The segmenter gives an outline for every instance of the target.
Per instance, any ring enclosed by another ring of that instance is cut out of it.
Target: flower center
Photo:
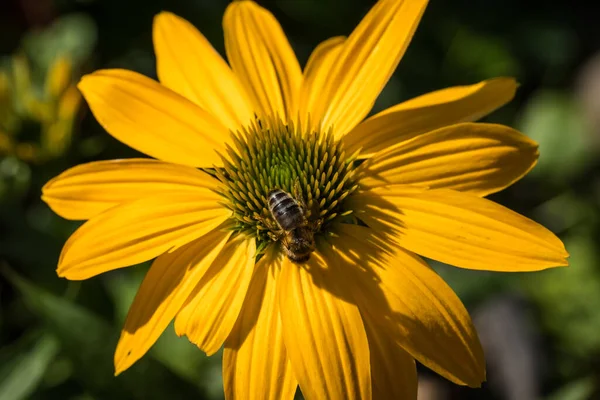
[[[294,227],[302,229],[305,235],[323,235],[333,221],[351,214],[352,210],[346,209],[344,200],[357,189],[355,155],[347,155],[340,141],[336,141],[330,131],[325,133],[301,128],[277,119],[257,119],[234,135],[235,148],[227,147],[228,156],[221,155],[225,167],[215,171],[215,175],[224,185],[218,192],[228,200],[223,204],[233,211],[236,231],[242,231],[257,238],[257,245],[260,254],[271,243],[278,240],[289,250],[286,234]],[[294,217],[294,223],[283,220]],[[292,258],[293,252],[287,254]]]

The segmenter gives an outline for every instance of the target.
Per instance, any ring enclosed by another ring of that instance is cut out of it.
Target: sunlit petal
[[[301,89],[299,110],[299,114],[302,119],[302,123],[307,125],[310,117],[312,125],[320,123],[320,121],[315,121],[312,114],[318,103],[323,95],[322,90],[326,83],[333,66],[338,59],[343,44],[346,39],[344,36],[338,36],[326,40],[319,44],[313,51],[310,56],[303,73],[304,77]]]
[[[412,99],[389,108],[369,118],[349,132],[343,139],[348,151],[352,153],[361,147],[361,155],[367,156],[428,131],[457,123],[475,121],[481,118],[507,103],[513,98],[517,88],[517,82],[512,78],[503,77],[487,80],[473,85],[452,87],[429,93]]]
[[[49,205],[52,210],[64,218],[76,220],[89,219],[116,205],[145,197],[166,193],[187,191],[202,194],[210,194],[209,189],[214,188],[217,182],[214,178],[194,168],[150,159],[122,159],[116,160],[92,162],[75,166],[49,181],[42,189],[42,199]]]
[[[277,290],[277,282],[281,267],[281,257],[273,245],[256,266],[252,280],[244,304],[237,321],[226,342],[223,357],[223,372],[226,399],[244,398],[249,399],[293,399],[298,383],[293,375],[291,365],[283,342],[281,322],[276,294]]]
[[[115,354],[115,369],[117,374],[125,370],[145,354],[179,311],[198,282],[221,251],[232,231],[217,229],[172,253],[166,253],[158,257],[152,265],[142,283],[129,311]]]
[[[260,116],[278,116],[284,119],[287,117],[296,118],[299,89],[302,81],[302,73],[295,55],[281,27],[272,14],[252,1],[242,0],[231,3],[226,10],[223,21],[225,37],[225,45],[228,58],[233,70],[240,80],[253,102]]]
[[[188,300],[175,319],[175,330],[178,335],[186,335],[189,340],[209,355],[213,354],[221,347],[234,325],[241,309],[254,270],[255,254],[255,239],[247,238],[243,235],[239,235],[227,244],[216,259],[190,295]]]
[[[78,85],[98,122],[115,138],[131,147],[148,155],[165,161],[198,167],[202,166],[209,167],[222,162],[215,150],[224,151],[224,144],[230,141],[229,131],[213,116],[182,96],[168,89],[152,79],[131,71],[114,69],[97,71],[92,74],[84,76]]]
[[[238,79],[233,73],[228,65],[202,34],[189,22],[169,12],[162,12],[155,17],[153,28],[153,39],[157,62],[157,72],[161,83],[167,87],[191,100],[216,117],[222,124],[230,129],[235,130],[248,123],[253,117],[252,109],[245,93]]]
[[[371,379],[368,341],[359,310],[356,306],[340,296],[345,292],[340,276],[330,268],[319,254],[313,254],[307,264],[297,265],[285,258],[277,289],[285,344],[296,378],[305,397],[311,399],[371,399]]]
[[[64,246],[60,257],[57,271],[60,276],[75,280],[85,279],[107,271],[144,262],[160,255],[167,251],[180,247],[209,232],[230,217],[231,212],[217,203],[221,199],[214,193],[201,194],[188,192],[183,192],[144,198],[115,207],[87,221],[71,236]]]
[[[403,184],[418,185],[433,188],[447,188],[483,196],[502,190],[524,176],[536,164],[538,156],[537,144],[517,131],[503,125],[476,123],[464,123],[450,126],[426,133],[376,153],[368,162],[367,179],[361,180],[361,185],[375,187],[390,184]]]
[[[445,189],[429,190],[410,188],[399,185],[391,185],[388,187],[378,188],[353,198],[355,208],[362,219],[371,227],[375,229],[386,230],[392,234],[399,245],[418,254],[446,263],[460,267],[482,270],[511,271],[533,271],[552,267],[568,265],[567,259],[568,255],[561,241],[552,233],[541,225],[491,201],[468,194]]]
[[[380,0],[369,12],[348,38],[341,51],[328,76],[326,84],[321,87],[314,86],[310,89],[321,94],[321,101],[314,107],[312,115],[316,121],[323,121],[323,129],[326,130],[333,126],[336,137],[341,137],[360,122],[370,111],[376,99],[394,71],[410,42],[427,4],[427,0]]]

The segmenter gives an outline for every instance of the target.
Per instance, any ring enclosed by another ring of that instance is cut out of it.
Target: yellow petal
[[[42,199],[49,205],[52,210],[64,218],[76,220],[89,219],[114,206],[144,197],[166,193],[187,191],[202,194],[209,194],[211,189],[216,186],[216,181],[208,175],[194,168],[150,159],[123,159],[116,160],[93,162],[79,165],[68,170],[49,181],[42,189]]]
[[[89,220],[73,233],[64,246],[59,259],[58,275],[73,280],[82,280],[103,272],[143,262],[188,243],[212,230],[230,217],[232,213],[219,204],[220,196],[213,193],[205,194],[182,192],[144,198],[115,207]]]
[[[319,124],[320,122],[313,119],[312,111],[320,100],[323,94],[321,91],[326,83],[333,65],[337,60],[346,37],[342,36],[338,36],[325,40],[316,47],[311,54],[304,70],[304,77],[301,89],[299,111],[299,115],[303,125],[308,125],[310,117],[310,124]]]
[[[374,187],[390,184],[403,184],[418,185],[433,188],[444,188],[467,192],[480,196],[484,196],[501,190],[523,177],[536,164],[538,156],[537,143],[511,128],[501,125],[477,123],[465,123],[450,126],[426,133],[376,153],[368,162],[367,179],[361,180],[361,186]]]
[[[162,12],[155,17],[153,28],[153,39],[157,62],[157,71],[160,82],[167,87],[191,100],[213,115],[225,126],[232,130],[236,130],[250,122],[254,116],[248,99],[240,83],[227,64],[219,54],[202,34],[189,22],[169,12]]]
[[[304,396],[309,399],[330,399],[334,400],[357,399],[366,400],[371,399],[371,382],[369,352],[369,345],[359,310],[355,305],[340,297],[343,275],[327,266],[326,262],[320,254],[314,253],[305,265],[297,265],[285,258],[278,284],[278,297],[285,345],[296,377]]]
[[[361,155],[367,156],[400,142],[416,136],[422,133],[457,123],[475,121],[488,114],[512,100],[517,88],[517,82],[512,78],[501,77],[484,81],[473,85],[452,87],[429,93],[391,107],[371,117],[357,126],[344,137],[344,141],[350,154],[362,147]]]
[[[409,44],[427,4],[427,0],[380,0],[370,11],[347,39],[324,86],[311,88],[321,94],[321,100],[315,107],[312,114],[315,120],[322,120],[324,131],[333,126],[336,138],[340,138],[361,121],[370,111],[376,99],[395,69]]]
[[[128,368],[148,351],[181,308],[196,285],[221,251],[231,234],[231,231],[216,229],[191,243],[171,253],[166,253],[158,257],[153,263],[142,283],[130,309],[116,349],[114,362],[117,375]]]
[[[340,236],[331,240],[337,252],[343,258],[348,276],[356,286],[353,291],[366,321],[371,322],[372,329],[380,333],[380,346],[389,345],[389,337],[423,364],[455,383],[477,387],[485,380],[485,364],[483,352],[474,327],[467,311],[449,286],[419,257],[395,246],[391,246],[385,235],[379,234],[372,229],[355,225],[340,224],[337,228]]]
[[[226,52],[233,70],[240,80],[253,102],[259,117],[272,116],[278,116],[283,119],[296,117],[298,96],[302,78],[302,73],[296,57],[281,27],[272,14],[252,1],[235,1],[228,6],[223,19]]]
[[[371,364],[372,386],[372,397],[376,400],[398,399],[417,400],[417,373],[415,361],[397,342],[393,328],[378,326],[372,316],[365,312],[361,313],[365,325],[369,346]]]
[[[561,241],[552,233],[541,225],[491,201],[468,194],[445,189],[425,190],[404,187],[400,185],[390,185],[354,197],[355,208],[362,219],[371,227],[393,236],[400,246],[429,258],[460,267],[479,270],[514,271],[534,271],[552,267],[568,265],[567,259],[568,255]]]
[[[256,266],[254,273],[244,304],[237,321],[226,342],[223,355],[223,376],[226,399],[269,399],[276,400],[293,399],[298,383],[293,375],[291,365],[283,342],[281,322],[276,294],[278,278],[281,266],[281,259],[275,246],[270,248]]]
[[[84,76],[78,85],[98,122],[115,138],[133,148],[148,155],[165,161],[197,167],[202,166],[209,167],[220,163],[220,158],[214,150],[224,151],[224,144],[230,139],[228,130],[213,116],[182,96],[168,89],[152,79],[128,70],[101,70],[89,75]]]
[[[240,312],[253,273],[255,258],[255,240],[247,238],[243,235],[239,235],[228,243],[190,295],[186,303],[177,316],[175,322],[175,329],[178,336],[186,335],[191,342],[210,355],[218,351],[230,333]]]

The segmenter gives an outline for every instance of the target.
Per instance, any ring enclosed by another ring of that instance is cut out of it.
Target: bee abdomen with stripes
[[[288,193],[280,189],[274,189],[268,193],[267,197],[269,209],[273,218],[277,223],[281,229],[281,234],[288,258],[297,263],[302,263],[307,261],[314,250],[314,232],[310,228],[303,209],[297,201]]]

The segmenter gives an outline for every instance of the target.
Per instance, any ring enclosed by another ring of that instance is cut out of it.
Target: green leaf
[[[114,377],[113,356],[119,333],[117,329],[112,328],[108,323],[82,307],[67,300],[49,293],[27,281],[5,267],[2,272],[21,294],[28,308],[45,322],[50,330],[59,340],[64,351],[71,359],[76,367],[74,374],[94,396],[99,398],[148,399],[183,398],[204,398],[203,394],[198,389],[179,379],[160,364],[148,357],[143,358],[130,369],[118,377]]]
[[[149,352],[151,356],[171,370],[175,374],[193,384],[208,390],[208,384],[205,371],[212,365],[218,363],[218,356],[209,358],[186,338],[176,336],[172,323],[163,333]],[[111,275],[104,280],[106,289],[112,297],[118,319],[123,322],[142,281],[147,269],[140,266],[129,274]]]
[[[428,264],[434,269],[455,292],[467,307],[477,305],[497,293],[505,291],[516,283],[519,278],[519,274],[472,270],[458,268],[435,260],[427,259]]]
[[[555,367],[566,375],[570,374],[600,348],[600,315],[598,311],[600,304],[600,272],[597,267],[600,261],[597,250],[597,244],[593,233],[588,229],[580,232],[571,234],[563,239],[566,247],[570,254],[569,262],[571,266],[564,268],[556,268],[526,275],[523,281],[525,289],[531,294],[539,309],[545,329],[549,331],[556,339],[560,351],[564,352],[565,357],[558,357]]]
[[[51,363],[59,351],[59,341],[50,334],[44,334],[35,341],[31,341],[31,337],[25,337],[20,342],[12,345],[19,348],[11,358],[7,360],[0,358],[1,365],[0,374],[0,400],[16,400],[28,398],[36,389],[42,381],[45,373]]]
[[[484,35],[461,26],[456,33],[451,46],[448,49],[446,62],[460,70],[469,70],[471,74],[481,79],[485,79],[495,76],[515,76],[519,74],[519,64],[515,57],[511,54],[509,45],[500,37]]]
[[[540,158],[537,165],[530,174],[533,176],[545,176],[565,180],[579,172],[592,160],[590,149],[589,137],[580,108],[574,100],[565,94],[556,91],[542,90],[534,95],[524,109],[519,125],[521,131],[528,136],[539,143]]]
[[[546,201],[538,206],[534,211],[532,215],[534,220],[539,222],[556,233],[566,232],[569,229],[575,229],[579,226],[596,226],[600,221],[600,217],[595,211],[596,205],[594,201],[590,201],[584,197],[579,195],[574,190],[568,190]]]
[[[595,381],[593,377],[586,377],[581,379],[571,382],[557,390],[551,395],[546,400],[586,400],[591,399],[595,389]]]
[[[84,62],[90,57],[97,40],[97,29],[93,20],[88,15],[80,13],[76,13],[63,16],[55,21],[51,26],[44,30],[29,31],[22,41],[23,48],[26,54],[31,57],[35,64],[40,66],[45,69],[50,67],[58,55],[67,55],[76,66]]]

